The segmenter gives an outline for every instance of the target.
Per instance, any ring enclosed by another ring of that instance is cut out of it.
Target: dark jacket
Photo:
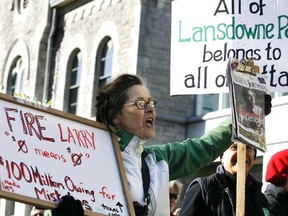
[[[197,216],[232,216],[236,214],[236,177],[226,172],[225,171],[222,165],[219,165],[215,174],[205,177],[201,177],[196,179],[192,181],[186,192],[181,208],[180,216],[186,216],[190,215]],[[248,174],[246,182],[245,216],[254,216],[269,215],[268,204],[267,200],[264,195],[261,191],[262,183],[258,181],[250,175]]]
[[[280,187],[276,187],[276,186],[272,184],[268,184],[266,189],[265,191],[265,195],[268,200],[270,211],[271,209],[271,215],[274,216],[288,216],[288,191]]]

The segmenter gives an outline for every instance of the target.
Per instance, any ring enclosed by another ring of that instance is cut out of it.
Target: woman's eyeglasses
[[[157,103],[155,100],[150,100],[146,102],[145,100],[139,100],[134,102],[128,103],[123,105],[123,107],[125,106],[134,105],[139,109],[143,110],[147,108],[148,105],[154,108]]]

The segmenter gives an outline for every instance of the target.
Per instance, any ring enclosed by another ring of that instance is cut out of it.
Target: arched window
[[[111,81],[113,65],[114,51],[114,46],[113,42],[111,38],[107,36],[101,42],[98,47],[96,57],[95,74],[93,91],[94,91],[92,95],[93,95],[92,102],[93,100],[91,112],[92,113],[92,117],[96,115],[96,111],[95,106],[96,101],[95,96],[96,98],[97,89],[101,88],[102,87]]]
[[[78,93],[80,85],[80,81],[82,64],[82,55],[79,49],[77,49],[72,53],[68,62],[67,78],[67,82],[66,83],[70,86],[67,86],[66,91],[67,106],[63,108],[68,112],[74,114],[76,114],[77,110],[78,98]]]
[[[98,72],[99,76],[99,80],[98,87],[101,88],[101,87],[109,82],[111,78],[112,72],[113,54],[113,43],[110,37],[106,37],[102,42],[102,44],[99,48],[99,52],[98,50],[99,56],[99,61],[96,62],[99,64],[99,70]]]
[[[12,95],[15,93],[26,93],[22,91],[24,91],[25,75],[25,68],[23,65],[22,59],[19,55],[12,63],[10,71],[8,80],[7,93],[11,95]]]

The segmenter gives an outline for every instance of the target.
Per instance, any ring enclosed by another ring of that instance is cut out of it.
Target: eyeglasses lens
[[[148,105],[152,107],[155,107],[156,103],[157,105],[156,101],[152,100],[151,100],[147,102],[143,100],[138,100],[140,101],[136,101],[136,103],[135,103],[138,109],[146,109],[146,108]]]
[[[158,103],[156,101],[152,100],[151,100],[148,102],[149,106],[154,107],[156,107],[154,106]]]
[[[137,101],[136,104],[137,108],[140,109],[145,109],[147,107],[147,103],[145,101],[139,100],[141,101]]]

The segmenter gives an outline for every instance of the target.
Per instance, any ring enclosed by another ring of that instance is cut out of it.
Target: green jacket
[[[150,176],[149,192],[151,200],[148,209],[149,207],[148,215],[166,216],[169,215],[169,188],[168,184],[170,180],[177,179],[189,175],[198,170],[210,164],[228,148],[232,143],[232,131],[231,119],[227,119],[217,127],[210,131],[200,138],[188,139],[181,142],[144,146],[145,141],[125,131],[118,131],[119,141],[120,147],[128,181],[132,201],[137,201],[140,205],[145,206],[142,178],[141,169],[141,154],[144,150],[146,154],[145,160],[149,168]]]

